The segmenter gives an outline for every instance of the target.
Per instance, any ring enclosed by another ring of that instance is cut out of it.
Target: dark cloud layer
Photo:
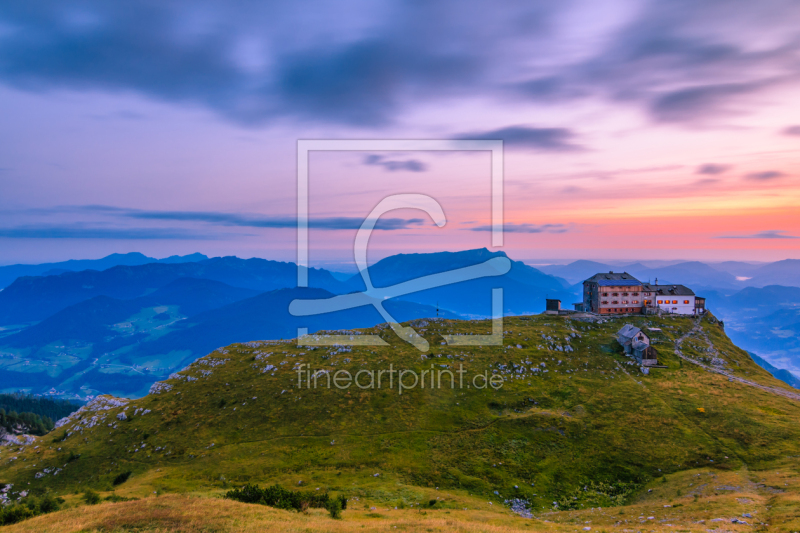
[[[110,214],[114,216],[143,220],[175,221],[186,222],[201,222],[221,226],[228,226],[281,229],[293,229],[297,227],[297,219],[293,217],[270,217],[258,215],[208,211],[163,211],[132,209],[98,205],[90,205],[77,208],[76,210]],[[319,217],[308,219],[308,228],[327,230],[351,230],[360,228],[365,219],[357,217]],[[394,230],[409,229],[424,224],[426,220],[419,218],[406,219],[396,218],[381,218],[376,222],[375,229],[380,230]]]
[[[412,159],[406,160],[399,160],[387,159],[383,156],[376,154],[369,154],[364,159],[364,164],[368,166],[379,166],[390,172],[400,171],[419,172],[425,172],[427,169],[427,165],[421,161]]]
[[[783,172],[771,170],[772,171],[765,171],[749,173],[745,175],[745,178],[752,181],[769,181],[784,177],[787,175]]]
[[[691,87],[665,93],[654,98],[650,105],[650,111],[654,117],[663,122],[692,122],[712,115],[724,113],[726,108],[735,97],[753,93],[758,88],[758,84],[721,84]]]
[[[724,239],[798,239],[799,237],[785,234],[788,232],[781,230],[767,230],[759,233],[747,235],[742,235],[720,236],[715,238]]]
[[[173,229],[167,228],[117,228],[38,224],[14,227],[0,228],[0,238],[23,239],[98,239],[121,240],[210,240],[223,238],[223,235],[177,228]]]
[[[576,135],[567,128],[539,128],[523,126],[511,126],[493,130],[460,134],[454,139],[469,140],[503,140],[504,148],[537,150],[544,151],[572,151],[581,150],[581,147],[573,142]]]
[[[716,164],[710,163],[708,164],[704,164],[698,167],[696,171],[697,174],[710,175],[716,175],[724,173],[728,171],[731,167],[730,165]]]
[[[509,233],[564,233],[570,230],[569,226],[562,224],[546,224],[540,225],[524,223],[514,224],[516,223],[509,223],[503,225],[503,231]],[[472,231],[492,231],[493,227],[490,225],[481,225],[469,229]]]
[[[797,83],[800,70],[796,57],[800,46],[797,29],[786,22],[800,17],[800,5],[790,0],[772,0],[756,5],[743,0],[710,0],[702,2],[676,0],[669,2],[649,1],[639,3],[638,13],[586,60],[563,66],[546,76],[540,74],[517,85],[518,91],[531,99],[581,98],[588,95],[601,96],[620,103],[639,105],[654,121],[691,124],[745,112],[755,107],[751,99],[761,92],[788,83]],[[770,28],[771,43],[753,47],[753,41],[763,34],[763,28]]]
[[[33,90],[60,88],[140,92],[163,100],[205,105],[237,123],[262,124],[281,117],[364,126],[380,126],[393,122],[403,106],[421,98],[437,98],[486,87],[486,72],[490,64],[489,50],[476,48],[475,37],[493,38],[506,19],[516,23],[515,35],[537,28],[552,9],[509,4],[502,9],[488,10],[478,2],[444,2],[440,4],[389,2],[376,9],[371,3],[354,0],[309,6],[282,1],[236,5],[220,1],[111,3],[98,0],[55,0],[36,3],[3,3],[0,10],[0,80],[13,86]]]
[[[307,5],[282,1],[238,4],[212,0],[164,2],[109,2],[97,0],[45,0],[38,2],[5,2],[0,5],[0,82],[22,89],[41,91],[55,88],[135,92],[162,100],[201,105],[241,124],[263,124],[284,118],[373,127],[388,126],[421,101],[429,104],[462,97],[494,98],[500,102],[511,97],[540,103],[594,97],[639,107],[657,121],[687,123],[746,110],[752,97],[778,84],[797,83],[799,38],[789,21],[799,20],[800,6],[791,0],[644,1],[601,41],[603,45],[576,55],[564,52],[574,45],[558,26],[572,11],[584,9],[591,4],[511,1],[500,4],[473,1],[409,2],[397,0],[379,4],[355,0]],[[770,28],[770,38],[753,47],[753,37],[763,35],[763,28]],[[571,143],[553,132],[555,147]],[[574,28],[574,35],[592,28]]]

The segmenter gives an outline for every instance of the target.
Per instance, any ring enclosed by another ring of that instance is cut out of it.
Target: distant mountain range
[[[736,276],[727,272],[716,269],[704,263],[694,261],[653,268],[637,263],[621,266],[617,266],[590,261],[578,261],[565,265],[553,265],[540,267],[541,271],[552,275],[561,277],[574,284],[580,284],[584,280],[599,272],[627,272],[641,281],[654,283],[656,279],[662,284],[681,284],[689,286],[715,287],[727,289],[743,288],[745,285],[737,281]]]
[[[506,314],[521,314],[542,312],[546,297],[563,299],[566,306],[576,300],[577,295],[569,289],[568,281],[544,273],[519,261],[511,261],[511,270],[503,276],[483,278],[453,284],[410,294],[401,299],[437,306],[465,316],[491,316],[491,288],[503,288],[503,309]],[[499,257],[508,257],[504,252],[491,252],[485,249],[421,254],[399,254],[384,259],[369,267],[369,271],[374,287],[386,287],[435,273],[452,271]],[[357,274],[345,283],[351,291],[363,291],[365,287],[361,275]]]
[[[577,284],[598,272],[628,272],[642,281],[653,282],[657,277],[660,283],[674,283],[692,286],[727,289],[739,289],[747,287],[763,287],[771,285],[800,286],[800,260],[788,259],[772,263],[754,265],[749,263],[732,261],[719,263],[704,263],[696,261],[684,262],[658,267],[649,267],[639,263],[624,265],[612,265],[594,261],[580,260],[564,265],[550,265],[538,267],[540,271],[566,279],[569,283]]]
[[[769,285],[779,285],[792,286],[796,287],[800,286],[800,260],[792,259],[788,259],[765,265],[752,273],[752,279],[745,281],[749,286],[762,287]]]
[[[177,255],[162,259],[151,258],[137,252],[122,254],[112,254],[101,259],[87,260],[70,260],[61,262],[32,265],[20,264],[5,266],[0,266],[0,288],[6,287],[19,277],[28,276],[44,276],[60,274],[66,272],[86,270],[104,270],[119,265],[133,266],[151,263],[163,263],[170,264],[188,262],[195,262],[208,259],[205,255],[198,253],[182,256]]]
[[[152,383],[183,367],[221,345],[252,340],[294,338],[300,326],[313,332],[323,329],[347,329],[372,326],[384,321],[373,307],[365,307],[310,317],[294,317],[287,310],[293,299],[325,299],[335,295],[322,289],[306,288],[280,289],[251,296],[255,291],[228,286],[219,282],[184,278],[175,281],[150,295],[130,300],[120,300],[100,295],[65,309],[29,328],[1,340],[3,351],[26,355],[8,361],[0,375],[0,388],[32,387],[38,390],[51,388],[85,395],[92,392],[125,392],[142,396]],[[399,322],[436,315],[435,308],[411,302],[388,301],[385,306]],[[455,314],[439,311],[440,316],[459,318]],[[212,294],[216,307],[209,309]]]
[[[793,387],[800,389],[800,378],[799,378],[790,372],[784,369],[779,369],[772,365],[764,359],[751,352],[748,352],[753,360],[760,366],[772,374],[776,378],[788,384]]]
[[[221,282],[233,286],[256,290],[260,292],[295,286],[297,278],[297,268],[295,264],[261,259],[241,259],[234,257],[222,257],[187,263],[154,263],[132,266],[116,266],[103,271],[87,270],[48,276],[19,278],[0,293],[0,325],[18,324],[41,320],[67,307],[96,296],[107,296],[120,299],[138,298],[183,277],[202,278]],[[309,269],[309,285],[337,293],[344,292],[344,286],[326,270]]]
[[[257,295],[258,291],[230,286],[214,280],[187,278],[180,278],[146,296],[127,300],[114,298],[104,295],[96,296],[61,310],[40,322],[2,340],[3,344],[16,347],[41,348],[51,343],[63,340],[92,343],[108,342],[121,336],[133,338],[150,329],[139,326],[145,317],[142,313],[148,309],[158,310],[150,317],[155,323],[155,328],[163,328],[173,321],[217,308]],[[126,320],[138,315],[140,320]]]
[[[0,293],[0,346],[0,389],[42,392],[49,389],[81,396],[103,392],[130,395],[142,395],[149,385],[217,347],[235,342],[296,337],[298,326],[313,332],[322,329],[346,329],[371,326],[384,321],[372,306],[317,316],[295,317],[288,312],[288,303],[297,298],[327,298],[364,289],[360,274],[342,282],[323,269],[309,269],[309,288],[296,288],[297,268],[294,263],[226,257],[184,262],[119,265],[100,271],[94,269],[18,278]],[[544,296],[559,297],[570,303],[576,296],[567,289],[570,283],[513,260],[510,271],[504,275],[473,280],[410,294],[384,302],[387,310],[399,321],[436,316],[455,318],[491,315],[491,288],[504,287],[504,310],[506,314],[538,313],[544,309]],[[479,264],[506,254],[483,249],[452,253],[406,254],[386,258],[368,269],[376,287],[384,287],[422,276]]]
[[[288,311],[289,302],[297,298],[327,298],[365,289],[361,274],[344,279],[324,269],[309,269],[309,288],[296,288],[297,268],[294,263],[232,257],[208,258],[200,254],[156,260],[140,254],[116,254],[102,259],[0,268],[8,277],[16,271],[25,273],[0,292],[0,391],[24,389],[40,393],[52,388],[66,396],[85,396],[102,392],[139,396],[154,382],[219,346],[242,341],[296,337],[298,326],[311,330],[368,327],[384,321],[372,307],[366,307],[311,317],[293,317]],[[694,261],[649,267],[637,262],[623,267],[588,261],[537,268],[510,259],[510,269],[506,274],[460,282],[408,294],[386,301],[387,310],[399,321],[436,316],[472,318],[490,316],[492,288],[503,288],[503,312],[508,315],[540,313],[546,297],[561,299],[565,308],[580,299],[580,281],[600,271],[626,271],[641,279],[689,285],[708,298],[708,307],[724,321],[731,338],[780,370],[800,368],[800,286],[741,286],[754,280],[793,279],[792,260],[765,265],[731,262],[711,265]],[[449,272],[506,256],[503,252],[480,249],[455,252],[392,255],[368,267],[374,287],[389,287],[427,275],[444,273],[445,281],[454,280]]]

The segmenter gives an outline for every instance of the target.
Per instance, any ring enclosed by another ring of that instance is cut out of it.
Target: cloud
[[[118,228],[51,225],[29,225],[7,228],[0,228],[0,238],[23,239],[97,239],[120,240],[211,240],[224,238],[225,235],[181,229],[153,228]]]
[[[792,136],[800,136],[800,125],[796,125],[798,126],[791,126],[786,128],[781,132],[785,135]]]
[[[539,225],[524,223],[514,224],[516,223],[508,223],[503,225],[503,231],[509,233],[564,233],[570,231],[570,227],[563,224],[547,224]],[[481,225],[469,229],[472,231],[492,231],[492,225]]]
[[[395,121],[406,106],[422,100],[426,102],[472,91],[477,93],[492,85],[487,73],[506,45],[541,27],[543,20],[560,8],[517,4],[490,10],[476,2],[411,3],[393,0],[376,9],[373,3],[362,0],[344,0],[335,4],[317,3],[312,10],[288,1],[251,4],[245,11],[222,0],[199,2],[177,0],[168,4],[104,2],[100,0],[47,0],[34,4],[0,4],[0,80],[23,90],[65,89],[114,92],[131,91],[166,101],[205,106],[232,121],[247,125],[262,125],[279,118],[372,127],[385,126]],[[482,44],[474,39],[483,33]]]
[[[739,84],[722,84],[691,87],[665,93],[655,98],[650,105],[650,111],[655,118],[662,122],[693,122],[707,118],[711,115],[728,114],[733,111],[728,104],[737,96],[751,94],[762,88],[762,83],[741,83]]]
[[[697,174],[710,175],[716,175],[724,173],[728,171],[731,167],[730,165],[716,164],[711,163],[705,164],[699,166],[696,171]]]
[[[468,49],[458,50],[437,47],[438,40],[429,35],[417,42],[391,34],[400,29],[396,27],[380,38],[373,38],[338,46],[319,48],[278,58],[276,95],[282,103],[297,114],[316,120],[323,117],[335,122],[363,126],[382,126],[394,122],[407,98],[419,88],[430,98],[434,98],[438,87],[439,95],[445,95],[462,83],[479,83],[478,79],[482,61]]]
[[[412,159],[408,160],[388,160],[383,156],[375,154],[369,154],[364,159],[364,164],[370,166],[381,166],[386,170],[391,172],[398,171],[423,172],[427,171],[427,165],[421,161]]]
[[[759,233],[748,235],[741,235],[719,236],[714,238],[723,239],[800,239],[800,236],[786,235],[787,232],[782,230],[767,230]]]
[[[297,227],[297,219],[293,217],[269,217],[260,215],[207,211],[164,211],[133,209],[99,205],[87,205],[74,208],[79,211],[87,211],[107,213],[119,217],[149,220],[202,222],[222,226],[229,226],[282,229],[293,229]],[[365,219],[357,217],[319,217],[308,219],[308,228],[327,230],[350,230],[360,228]],[[406,219],[396,218],[381,218],[376,222],[375,229],[380,230],[397,230],[410,229],[424,224],[426,220],[419,218]]]
[[[676,0],[671,2],[645,1],[637,4],[638,9],[613,31],[604,35],[603,45],[579,61],[560,64],[549,73],[539,72],[514,86],[519,95],[530,100],[548,102],[555,100],[602,97],[616,104],[640,106],[657,122],[689,124],[717,119],[749,111],[759,106],[754,97],[772,88],[787,84],[796,85],[798,81],[797,55],[800,45],[796,31],[786,21],[800,17],[800,5],[789,0],[766,0],[770,7],[768,13],[745,1],[735,0],[731,3],[715,0],[700,3],[689,0]],[[763,46],[752,45],[763,27],[771,28],[771,41]]]
[[[706,179],[701,179],[694,182],[694,185],[699,186],[707,186],[714,185],[720,183],[721,180],[713,178],[704,178]]]
[[[279,0],[249,4],[247,9],[221,0],[161,2],[110,2],[99,0],[45,0],[0,3],[0,81],[29,92],[61,89],[142,94],[160,100],[205,107],[228,120],[247,125],[273,124],[278,118],[379,128],[396,123],[416,106],[482,99],[506,104],[510,98],[546,103],[601,98],[618,105],[644,108],[656,121],[689,122],[747,108],[750,97],[797,75],[798,40],[795,25],[800,9],[794,0],[733,1],[643,0],[632,10],[621,4],[601,14],[591,11],[592,2],[506,2],[488,9],[485,2],[448,0],[425,2],[390,0],[379,6],[367,0],[315,3],[312,9],[300,3]],[[769,40],[763,40],[763,28],[769,28]]]
[[[769,181],[784,177],[787,175],[781,171],[769,171],[755,172],[744,175],[746,179],[754,181]]]
[[[499,129],[461,134],[453,137],[458,140],[503,140],[505,147],[515,149],[529,149],[542,151],[565,152],[582,150],[582,147],[573,143],[575,136],[574,132],[566,128],[539,128],[523,126],[510,126]]]

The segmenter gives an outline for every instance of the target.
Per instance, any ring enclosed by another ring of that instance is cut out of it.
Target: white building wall
[[[666,312],[674,314],[687,315],[695,315],[695,296],[680,296],[670,295],[668,296],[656,296],[652,297],[654,304]]]

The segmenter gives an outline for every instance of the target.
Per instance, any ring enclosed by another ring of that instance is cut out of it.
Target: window
[[[604,297],[608,297],[606,296],[610,295],[606,292],[602,293],[603,298]]]
[[[612,304],[618,304],[618,302],[619,301],[616,300],[612,301]]]
[[[608,301],[603,301],[600,303],[604,304],[608,304]]]
[[[619,294],[615,292],[615,293],[612,294],[612,296],[619,296]]]
[[[639,300],[633,300],[632,303],[634,304],[638,304],[640,303]]]
[[[637,292],[635,292],[630,294],[633,296],[639,296],[639,293]]]
[[[691,302],[688,300],[684,300],[684,304],[688,304]]]
[[[627,292],[623,292],[622,295],[623,296],[628,296],[628,293]]]
[[[628,304],[628,300],[623,300],[622,303],[624,304]]]
[[[677,300],[673,300],[672,302],[673,304],[677,304],[678,302]]]

